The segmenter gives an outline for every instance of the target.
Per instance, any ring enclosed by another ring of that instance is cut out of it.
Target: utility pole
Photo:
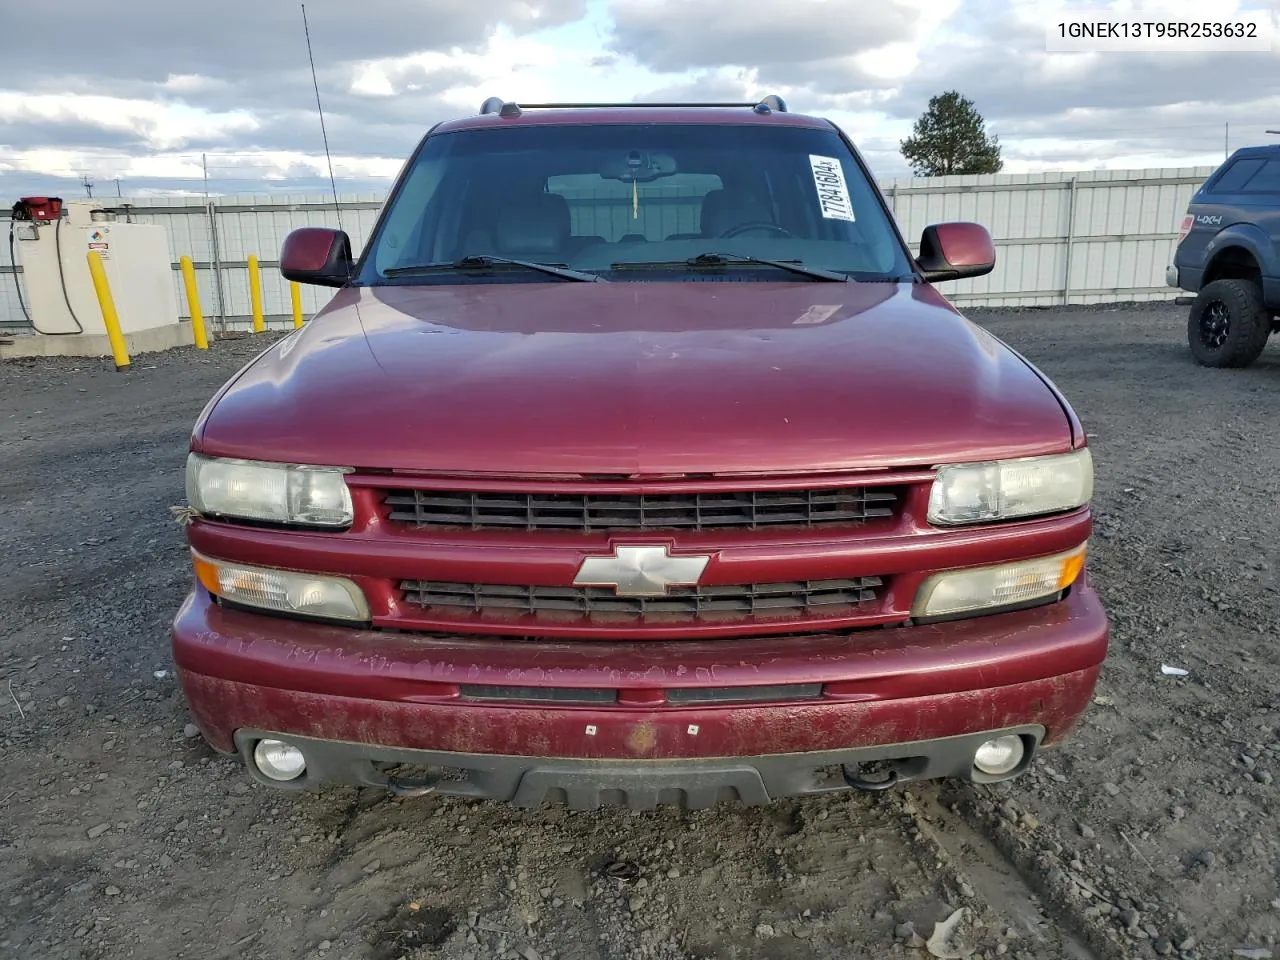
[[[82,175],[81,182],[86,192],[86,196],[92,200],[93,195],[93,187],[94,185],[87,175]]]
[[[120,178],[116,176],[115,183],[117,191],[117,197],[120,198],[122,197]]]

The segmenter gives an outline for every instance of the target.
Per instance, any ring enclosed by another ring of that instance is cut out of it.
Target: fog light
[[[298,748],[277,740],[265,739],[258,742],[253,753],[255,765],[264,776],[277,781],[288,781],[296,779],[305,771],[306,764],[304,756]]]
[[[1021,737],[1014,735],[1008,735],[989,740],[981,744],[977,749],[974,756],[974,766],[983,773],[990,776],[999,776],[1010,773],[1022,762],[1025,751]]]

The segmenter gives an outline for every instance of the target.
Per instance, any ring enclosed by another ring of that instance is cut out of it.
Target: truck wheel
[[[1188,321],[1188,339],[1191,352],[1196,362],[1209,367],[1246,367],[1255,361],[1265,348],[1271,329],[1269,313],[1264,304],[1259,286],[1247,280],[1225,279],[1212,282],[1200,291],[1191,308]]]

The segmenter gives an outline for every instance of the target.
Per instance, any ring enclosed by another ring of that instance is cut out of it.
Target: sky
[[[878,179],[910,176],[898,146],[932,96],[953,89],[972,100],[1001,144],[1006,173],[1212,165],[1230,148],[1280,140],[1265,131],[1280,128],[1280,0],[1056,0],[787,0],[406,0],[309,0],[306,9],[335,173],[341,193],[383,192],[423,133],[436,121],[476,113],[485,97],[539,101],[746,100],[779,93],[792,111],[830,117],[857,143]],[[211,193],[319,192],[329,187],[300,5],[292,0],[115,0],[0,0],[0,35],[29,38],[0,59],[0,201],[28,194],[85,197],[87,177],[95,196],[202,195],[206,169]],[[1084,8],[1169,20],[1200,20],[1247,11],[1265,12],[1277,33],[1272,52],[1046,52],[1046,26],[1057,12]]]

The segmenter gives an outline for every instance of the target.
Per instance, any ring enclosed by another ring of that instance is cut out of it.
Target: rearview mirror
[[[320,286],[342,287],[350,280],[353,263],[350,240],[344,231],[329,228],[305,227],[291,231],[283,242],[280,258],[280,272],[287,280]]]
[[[923,230],[917,262],[929,282],[939,282],[986,275],[994,269],[996,256],[993,241],[988,231],[980,224],[969,222],[950,222],[928,226]]]
[[[602,164],[598,172],[603,179],[645,183],[674,175],[677,171],[676,159],[668,155],[633,150],[625,155],[618,157],[611,157]]]

